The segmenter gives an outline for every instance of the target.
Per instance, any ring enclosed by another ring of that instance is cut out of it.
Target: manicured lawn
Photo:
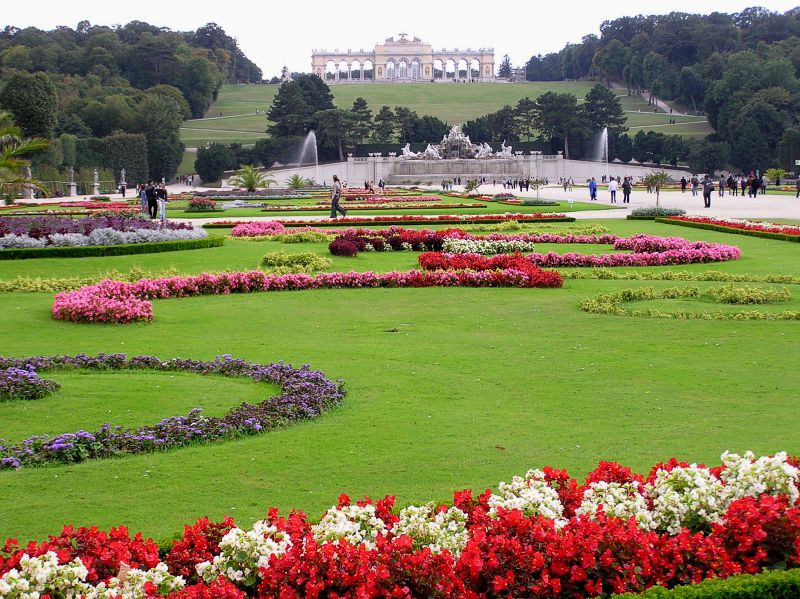
[[[406,106],[421,115],[433,115],[451,124],[463,124],[467,121],[498,110],[505,105],[514,106],[521,99],[527,97],[534,99],[545,92],[574,93],[581,101],[595,83],[588,81],[569,81],[565,82],[544,82],[461,84],[416,84],[388,85],[364,83],[330,86],[336,107],[350,109],[356,98],[363,97],[374,114],[384,105],[391,107]],[[196,119],[185,122],[181,130],[181,139],[190,148],[212,141],[223,143],[239,142],[248,145],[265,136],[266,116],[278,87],[277,85],[224,85],[220,92],[219,98],[209,109],[204,119]],[[654,113],[644,97],[627,94],[624,90],[615,90],[620,97],[630,127],[639,127],[646,131],[651,129],[668,134],[693,135],[709,134],[711,129],[704,118]],[[667,125],[669,118],[679,121],[676,125]]]
[[[591,315],[578,311],[579,301],[598,293],[641,285],[676,286],[676,282],[566,280],[563,289],[361,289],[252,294],[156,301],[153,323],[124,326],[91,326],[52,321],[49,314],[53,294],[0,294],[0,328],[4,355],[117,352],[209,359],[225,353],[259,362],[306,363],[346,382],[349,393],[342,406],[316,421],[237,441],[77,465],[0,472],[0,537],[42,538],[69,522],[106,528],[120,523],[162,539],[202,514],[217,518],[229,513],[246,526],[272,506],[303,509],[316,518],[344,491],[354,496],[396,494],[399,504],[449,500],[453,490],[469,487],[480,491],[531,467],[553,465],[581,477],[602,459],[614,459],[640,470],[672,455],[691,461],[716,461],[725,448],[765,455],[780,450],[800,452],[797,411],[800,371],[794,366],[800,322],[676,321]],[[104,408],[133,426],[200,404],[217,413],[240,401],[254,401],[269,390],[248,381],[142,373],[102,374],[56,373],[65,389],[29,408],[38,412],[25,417],[20,406],[0,402],[0,437],[15,439],[40,432],[97,426]],[[230,240],[221,249],[74,260],[0,261],[0,277],[85,275],[137,266],[153,271],[173,267],[182,272],[253,269],[266,251],[327,253],[326,245],[261,243]],[[798,244],[636,221],[602,221],[613,233],[627,235],[640,232],[733,244],[742,248],[743,259],[729,263],[671,268],[677,270],[800,275]],[[331,270],[406,270],[416,265],[416,254],[402,252],[333,259]],[[539,251],[608,251],[608,247],[540,246]],[[761,309],[800,309],[800,289],[789,286],[794,296],[789,303]]]

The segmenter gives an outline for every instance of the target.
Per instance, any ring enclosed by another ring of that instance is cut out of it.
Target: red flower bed
[[[71,208],[75,207],[96,210],[129,211],[137,211],[141,208],[137,206],[128,204],[127,202],[110,202],[88,201],[75,201],[73,202],[62,202],[59,206],[63,208]]]
[[[426,252],[419,255],[419,265],[425,270],[437,271],[442,270],[472,270],[477,271],[508,270],[515,270],[526,273],[530,277],[533,287],[563,287],[563,277],[557,272],[543,270],[526,259],[520,254],[509,255],[503,254],[492,256],[483,256],[472,254],[445,254],[437,252]]]
[[[384,216],[374,216],[346,217],[328,221],[317,221],[313,223],[303,220],[286,220],[282,221],[285,226],[307,226],[311,223],[315,226],[324,226],[388,224],[398,223],[407,224],[450,223],[490,222],[502,222],[510,220],[521,222],[534,222],[546,220],[561,220],[568,219],[574,222],[574,218],[568,217],[563,214],[553,213],[506,213],[504,214],[463,215],[440,215],[436,216],[408,215],[388,217]]]
[[[788,235],[800,235],[800,227],[790,225],[786,225],[763,222],[754,222],[736,219],[724,219],[707,217],[691,216],[672,216],[669,220],[707,224],[742,230],[756,231],[774,233],[778,233]]]

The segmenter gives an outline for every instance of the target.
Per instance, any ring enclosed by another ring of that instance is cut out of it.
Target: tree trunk
[[[342,162],[343,160],[343,154],[341,138],[338,141],[338,147],[339,161]]]
[[[568,160],[569,158],[568,136],[568,135],[569,134],[566,134],[564,140],[564,158]]]

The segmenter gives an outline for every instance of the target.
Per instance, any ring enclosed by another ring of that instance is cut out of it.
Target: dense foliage
[[[693,112],[704,111],[716,133],[709,141],[719,144],[714,150],[723,159],[710,163],[695,156],[693,168],[701,172],[723,167],[728,159],[735,168],[748,172],[777,164],[793,171],[794,149],[800,133],[800,124],[797,119],[800,87],[797,76],[800,72],[800,11],[794,9],[782,14],[756,6],[732,14],[717,12],[706,15],[673,12],[665,15],[629,16],[603,22],[600,27],[601,36],[586,35],[579,44],[569,44],[559,52],[531,57],[526,66],[526,79],[546,81],[577,79],[591,76],[627,87],[629,93],[642,94],[646,89],[649,102],[658,97],[675,101]],[[695,154],[710,154],[705,147],[697,150]]]

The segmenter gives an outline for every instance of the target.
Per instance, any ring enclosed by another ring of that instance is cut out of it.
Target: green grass
[[[70,466],[0,472],[0,537],[42,538],[69,522],[106,528],[120,523],[162,539],[203,514],[216,519],[230,513],[245,527],[272,507],[305,509],[315,519],[345,491],[353,496],[397,494],[399,505],[451,498],[451,492],[468,486],[479,491],[532,467],[551,465],[581,477],[602,459],[616,459],[640,471],[669,456],[716,463],[722,451],[800,452],[797,412],[800,374],[791,358],[797,353],[798,323],[675,321],[590,315],[577,310],[582,298],[637,285],[676,286],[675,282],[567,280],[563,289],[424,289],[334,290],[203,297],[155,302],[155,321],[131,326],[88,326],[53,321],[49,314],[53,294],[0,294],[0,329],[4,355],[121,352],[209,359],[222,352],[262,363],[282,359],[296,365],[306,363],[346,382],[349,393],[343,405],[322,418],[283,430],[232,442]],[[327,253],[325,245],[261,243],[231,240],[221,248],[168,254],[0,263],[0,277],[83,275],[136,266],[156,271],[173,266],[187,274],[204,270],[252,269],[267,251]],[[800,247],[796,244],[674,227],[650,221],[601,221],[622,236],[642,232],[733,244],[742,248],[741,261],[676,267],[680,270],[799,275]],[[193,402],[177,403],[172,392],[155,388],[163,374],[135,383],[109,377],[107,406],[141,406],[141,421],[149,422],[166,412],[182,413]],[[332,270],[384,270],[413,268],[417,254],[400,252],[333,258]],[[201,379],[195,389],[189,376],[186,390],[223,408],[248,397],[235,380]],[[14,438],[56,428],[34,417],[15,421]],[[157,398],[158,408],[134,399],[134,386]],[[0,404],[0,430],[8,426],[9,403]],[[542,245],[539,250],[573,251],[592,248]],[[67,417],[72,425],[84,415],[77,406]],[[59,395],[41,401],[58,403]]]
[[[567,82],[546,82],[459,84],[351,84],[330,86],[337,107],[350,109],[356,97],[363,97],[375,115],[384,104],[391,107],[406,106],[421,115],[431,115],[453,124],[462,124],[477,117],[496,111],[506,105],[514,105],[525,96],[534,99],[545,92],[572,93],[582,100],[595,83],[588,81],[571,81]],[[186,121],[181,129],[181,139],[189,148],[213,141],[223,143],[240,142],[249,145],[265,136],[266,116],[278,87],[277,85],[224,85],[220,92],[219,98],[209,109],[205,118]],[[629,126],[671,134],[688,135],[705,135],[712,132],[704,118],[654,113],[643,97],[628,94],[623,90],[617,90],[628,118]],[[667,125],[669,118],[679,121],[676,125]],[[639,129],[632,129],[632,135]]]

